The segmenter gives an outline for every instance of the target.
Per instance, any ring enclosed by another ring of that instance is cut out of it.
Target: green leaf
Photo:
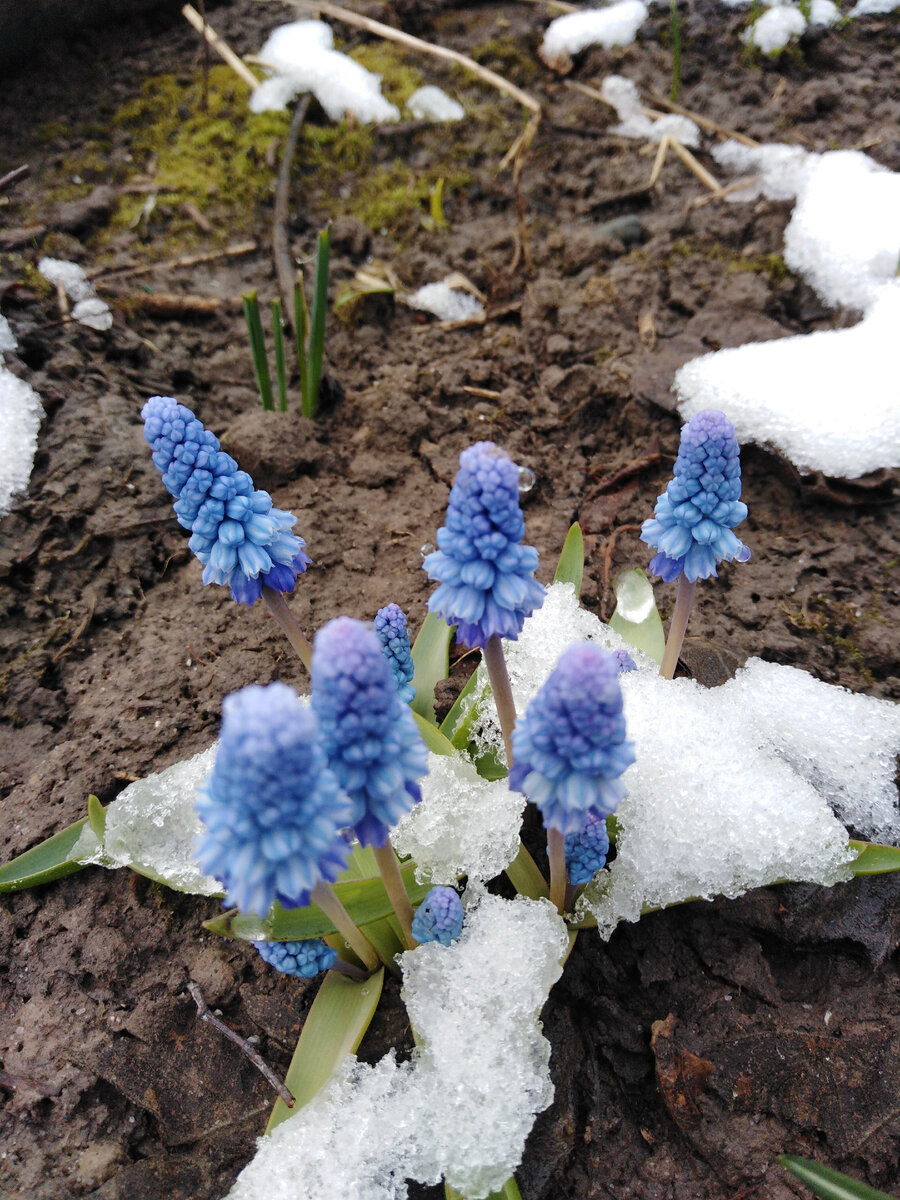
[[[429,189],[430,229],[448,229],[449,225],[445,218],[443,208],[443,199],[444,177],[439,177],[435,184]]]
[[[444,720],[440,727],[441,732],[450,739],[454,747],[458,749],[464,749],[468,744],[471,725],[475,715],[477,704],[473,704],[468,712],[466,721],[460,725],[461,716],[463,708],[478,686],[478,673],[476,669],[470,676]],[[483,691],[487,688],[482,685]]]
[[[0,893],[18,891],[53,881],[75,873],[83,868],[83,864],[69,857],[88,822],[87,817],[81,820],[54,835],[0,867]]]
[[[835,1170],[818,1164],[811,1160],[791,1155],[778,1155],[778,1162],[810,1188],[816,1196],[824,1200],[895,1200],[891,1196],[867,1185]]]
[[[453,745],[438,728],[419,713],[413,712],[419,731],[428,749],[434,753],[447,756],[454,756],[457,752]]]
[[[393,961],[396,955],[407,949],[406,944],[396,924],[394,916],[391,914],[382,920],[370,922],[366,927],[365,933],[383,961]],[[369,878],[379,875],[377,860],[371,847],[363,847],[357,842],[351,851],[348,867],[341,880],[355,878]]]
[[[309,316],[303,282],[302,272],[298,269],[298,279],[294,288],[294,321],[295,339],[301,390],[301,413],[305,418],[314,415],[314,404],[311,405],[309,397],[309,377],[307,357],[307,345],[309,325]]]
[[[309,338],[307,353],[307,370],[308,376],[307,407],[311,410],[302,414],[314,418],[317,409],[323,366],[324,349],[331,234],[329,226],[320,233],[318,238],[313,299],[310,311]]]
[[[436,685],[449,675],[449,647],[453,629],[437,614],[428,612],[412,647],[412,656],[414,668],[413,686],[417,692],[411,703],[412,710],[434,725],[434,695]]]
[[[286,412],[288,407],[287,396],[287,378],[284,335],[281,300],[277,298],[270,301],[272,318],[279,411]]]
[[[549,898],[549,889],[546,880],[531,855],[521,842],[519,851],[516,857],[505,870],[507,876],[519,894],[535,900]]]
[[[315,904],[287,911],[276,903],[267,918],[240,914],[233,910],[204,923],[204,928],[222,936],[245,940],[302,940],[324,936],[336,932],[334,925]],[[380,877],[361,879],[351,879],[334,885],[334,890],[355,923],[360,927],[387,917],[393,910]],[[417,883],[415,879],[415,863],[409,862],[401,867],[401,874],[413,908],[420,904],[431,885]]]
[[[571,525],[566,538],[554,576],[554,583],[562,582],[574,584],[576,596],[580,596],[584,564],[584,545],[582,531],[579,523],[575,522]]]
[[[860,851],[859,855],[850,865],[855,875],[871,875],[891,872],[900,870],[900,848],[886,845],[868,843],[861,841],[851,840],[849,844],[851,848]]]
[[[509,1178],[500,1191],[490,1193],[486,1200],[523,1200],[514,1177]],[[445,1200],[465,1200],[463,1194],[455,1190],[446,1180],[444,1185],[445,1195]]]
[[[266,411],[274,411],[274,404],[257,292],[253,290],[243,295],[242,300],[245,319],[247,325],[255,374],[263,408]]]
[[[646,654],[661,664],[665,643],[665,638],[652,587],[643,570],[621,571],[613,581],[617,599],[617,607],[608,624],[630,645]]]
[[[90,794],[88,800],[88,813],[87,820],[92,831],[101,843],[105,837],[106,810],[99,800],[97,796]]]
[[[265,1131],[267,1134],[306,1105],[330,1079],[345,1056],[355,1052],[371,1022],[382,991],[384,972],[383,966],[366,981],[356,981],[331,971],[327,973],[304,1023],[285,1081],[296,1102],[291,1109],[280,1099],[276,1102]]]

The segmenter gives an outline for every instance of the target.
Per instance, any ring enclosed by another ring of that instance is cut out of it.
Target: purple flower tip
[[[304,978],[311,978],[323,971],[329,970],[337,959],[337,952],[320,939],[315,938],[306,940],[282,942],[278,941],[260,942],[254,943],[261,957],[280,972]]]
[[[411,927],[414,938],[420,943],[436,941],[445,946],[449,946],[460,935],[463,925],[463,908],[458,894],[452,887],[433,887],[427,894],[416,912]]]
[[[526,530],[519,502],[519,470],[505,452],[489,441],[474,444],[460,455],[460,469],[450,494],[445,524],[437,533],[438,550],[428,555],[423,565],[430,578],[440,583],[429,601],[429,608],[457,627],[457,640],[473,647],[483,647],[493,635],[516,640],[526,617],[543,604],[544,589],[533,577],[539,561],[536,548],[520,544]]]
[[[374,628],[382,647],[385,656],[392,670],[400,698],[405,703],[411,702],[415,695],[415,690],[412,686],[414,671],[406,616],[397,604],[390,604],[377,612],[374,622]]]
[[[751,552],[731,531],[747,517],[747,506],[740,501],[741,479],[739,448],[731,422],[718,410],[705,410],[692,417],[682,428],[680,448],[674,467],[674,475],[665,492],[658,498],[653,517],[643,523],[640,539],[658,551],[648,566],[651,572],[669,583],[682,574],[691,582],[717,575],[716,565],[723,561],[748,561]]]
[[[567,834],[565,838],[565,855],[567,870],[570,882],[577,886],[588,882],[605,865],[610,845],[605,818],[591,813],[580,832]]]

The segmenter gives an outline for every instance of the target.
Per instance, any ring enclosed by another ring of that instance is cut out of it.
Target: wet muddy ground
[[[545,114],[520,179],[527,240],[522,243],[511,174],[499,162],[522,127],[522,110],[458,68],[397,53],[339,24],[335,29],[399,97],[416,82],[438,82],[468,106],[462,126],[335,130],[314,106],[306,120],[292,177],[289,234],[294,254],[308,261],[318,229],[333,218],[332,299],[372,259],[388,265],[407,290],[460,270],[488,297],[486,323],[452,330],[381,295],[329,316],[326,401],[317,420],[260,412],[239,304],[243,291],[275,296],[271,202],[287,117],[247,127],[242,85],[214,67],[204,88],[204,55],[193,32],[174,17],[82,31],[12,75],[0,99],[0,174],[26,161],[32,170],[0,210],[0,303],[20,342],[7,364],[41,393],[46,411],[30,488],[0,527],[0,859],[5,860],[82,816],[90,792],[109,802],[129,781],[198,752],[215,737],[222,695],[249,682],[306,681],[263,608],[236,609],[222,589],[204,588],[143,441],[139,412],[149,394],[173,394],[196,411],[279,506],[295,511],[315,562],[290,603],[308,630],[341,613],[367,618],[394,600],[420,625],[429,591],[419,549],[435,537],[461,448],[489,436],[536,473],[525,516],[548,580],[570,522],[580,520],[587,540],[584,604],[608,618],[615,571],[648,561],[636,531],[669,477],[680,428],[668,391],[676,366],[708,349],[853,323],[855,314],[828,311],[780,259],[789,205],[704,203],[702,184],[673,159],[648,191],[652,154],[607,131],[614,114],[549,72],[534,54],[547,16],[532,4],[406,4],[356,7],[472,56],[535,95]],[[889,876],[828,891],[799,885],[653,915],[603,943],[584,935],[544,1014],[558,1099],[536,1125],[519,1175],[524,1200],[784,1197],[801,1192],[774,1163],[782,1150],[814,1157],[891,1191],[900,1185],[898,884]],[[252,950],[202,933],[217,904],[178,896],[139,877],[94,869],[0,902],[0,1193],[17,1198],[217,1199],[251,1153],[272,1096],[233,1046],[197,1020],[188,980],[283,1071],[314,987],[273,975]],[[895,478],[845,482],[799,476],[776,456],[749,446],[744,473],[752,561],[699,590],[685,662],[708,682],[755,654],[874,696],[900,699],[896,638],[900,552]],[[791,140],[812,148],[859,147],[898,171],[897,17],[868,19],[810,37],[775,63],[749,59],[737,38],[744,16],[704,1],[682,8],[682,103],[719,124],[760,140]],[[672,73],[668,18],[655,11],[631,48],[582,55],[570,79],[596,85],[611,71],[631,76],[647,97],[667,94]],[[33,268],[41,253],[75,260],[93,271],[116,319],[106,334],[67,322]],[[290,10],[241,0],[209,16],[240,53],[251,53]],[[361,1050],[370,1060],[409,1034],[398,996],[391,994]],[[429,227],[429,190],[442,177],[447,229]],[[625,245],[599,226],[632,213],[640,238]],[[664,617],[675,588],[658,588]],[[240,240],[257,248],[224,256]]]

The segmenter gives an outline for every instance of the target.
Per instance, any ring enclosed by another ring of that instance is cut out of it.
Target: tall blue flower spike
[[[625,793],[620,776],[635,759],[633,744],[626,739],[618,663],[613,655],[590,642],[568,646],[551,674],[531,700],[525,714],[512,731],[514,765],[509,774],[509,788],[525,793],[542,811],[545,826],[566,834],[581,832],[589,815],[602,817],[614,811]]]
[[[225,884],[226,902],[244,912],[265,916],[276,899],[287,908],[307,905],[310,891],[322,880],[333,882],[345,867],[348,849],[339,831],[351,820],[352,809],[328,763],[314,715],[287,684],[273,683],[265,687],[253,684],[225,698],[220,742],[212,772],[205,785],[198,789],[196,808],[205,828],[195,855],[203,869]]]
[[[449,946],[461,934],[464,916],[461,901],[456,891],[449,887],[439,886],[431,889],[427,894],[417,910],[412,923],[412,932],[415,939],[420,943],[436,941],[445,946]]]
[[[374,628],[394,676],[400,698],[405,703],[410,703],[416,694],[411,682],[414,676],[414,666],[412,658],[406,615],[398,605],[392,603],[377,612],[374,622]]]
[[[571,883],[576,886],[586,883],[605,865],[610,845],[605,818],[590,813],[581,832],[567,834],[565,838],[565,858],[568,876]]]
[[[308,940],[281,942],[277,941],[259,942],[253,943],[263,959],[282,973],[305,978],[311,978],[333,966],[339,955],[321,939],[313,938]]]
[[[409,707],[400,699],[392,673],[376,633],[364,623],[343,616],[327,623],[315,636],[311,675],[311,702],[321,730],[321,744],[331,768],[353,806],[348,823],[363,845],[384,846],[391,827],[422,798],[417,780],[427,772],[427,752]]]
[[[682,428],[680,448],[674,467],[674,477],[657,501],[654,516],[643,523],[640,539],[658,551],[649,564],[649,571],[670,583],[683,574],[690,583],[717,575],[716,566],[723,561],[747,562],[751,552],[731,530],[746,518],[748,509],[741,501],[741,472],[738,445],[731,422],[718,410],[704,410],[690,419]]]
[[[175,500],[174,509],[179,523],[193,534],[188,545],[204,566],[203,583],[227,584],[236,603],[254,605],[265,586],[279,592],[292,592],[297,578],[311,562],[303,539],[291,531],[297,519],[290,513],[274,507],[267,491],[255,490],[250,475],[239,470],[233,458],[220,449],[218,440],[188,409],[170,397],[155,396],[142,409],[145,437],[153,450],[152,457],[166,487]]]
[[[423,565],[430,578],[440,583],[429,600],[429,608],[457,627],[457,639],[470,647],[483,647],[494,635],[516,640],[526,617],[542,605],[545,592],[533,576],[539,562],[536,548],[520,544],[526,530],[519,502],[519,470],[506,453],[488,440],[469,447],[460,455],[460,468],[450,494],[445,524],[437,533],[438,550],[426,556]]]

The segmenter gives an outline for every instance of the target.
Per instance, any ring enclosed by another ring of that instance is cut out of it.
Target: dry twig
[[[295,108],[283,150],[277,178],[273,215],[273,253],[282,305],[282,321],[286,331],[290,331],[293,325],[295,280],[297,276],[293,256],[291,252],[288,228],[289,220],[289,195],[291,170],[301,129],[309,108],[310,97],[306,94]]]
[[[182,8],[182,13],[191,25],[203,36],[205,40],[246,84],[253,92],[259,87],[260,81],[256,78],[245,64],[231,49],[225,41],[191,5],[187,4]]]
[[[128,267],[86,272],[87,276],[96,284],[102,284],[114,279],[144,275],[159,270],[167,271],[175,269],[191,267],[225,258],[241,256],[257,251],[258,245],[254,240],[231,244],[223,249],[185,256],[175,259],[137,265]]]

